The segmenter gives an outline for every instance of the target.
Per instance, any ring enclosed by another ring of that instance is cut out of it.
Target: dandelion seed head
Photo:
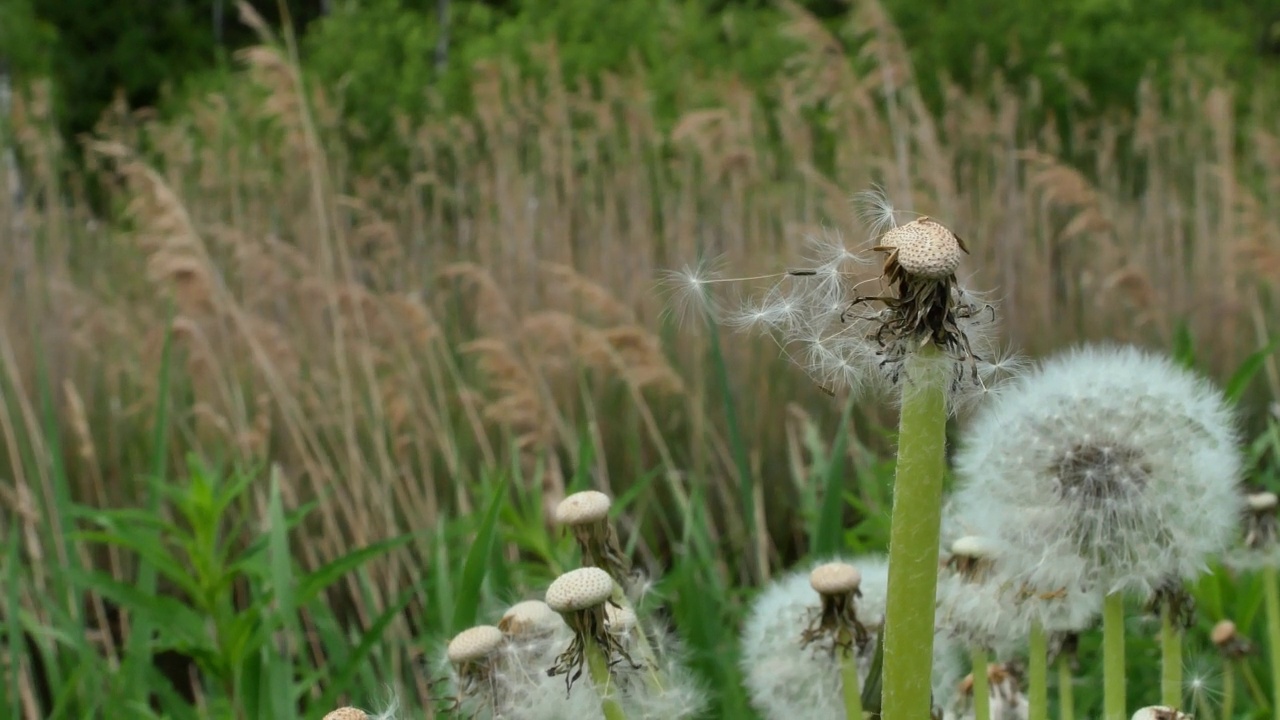
[[[546,604],[555,611],[564,614],[599,606],[607,602],[612,595],[615,587],[613,579],[608,572],[596,567],[585,567],[566,572],[553,581],[546,592]]]
[[[501,645],[505,639],[503,633],[496,626],[482,625],[464,630],[453,638],[448,645],[447,651],[449,660],[453,663],[459,665],[481,661],[493,654]]]
[[[1173,708],[1165,706],[1149,706],[1138,710],[1131,716],[1131,720],[1192,720],[1191,716],[1183,713]]]
[[[1169,578],[1192,578],[1204,570],[1207,558],[1226,549],[1234,535],[1243,501],[1236,485],[1241,466],[1234,420],[1223,396],[1206,382],[1164,358],[1129,347],[1092,346],[1059,355],[1010,383],[979,409],[965,433],[955,464],[962,488],[957,493],[970,512],[985,513],[1008,545],[1020,548],[1031,572],[1048,565],[1081,570],[1082,582],[1103,592],[1132,591],[1147,596]]]
[[[369,716],[362,710],[358,708],[348,706],[336,709],[326,714],[323,720],[367,720]]]
[[[853,558],[829,558],[781,576],[761,591],[751,604],[742,632],[742,665],[752,704],[766,719],[791,720],[798,717],[843,720],[844,714],[840,676],[840,653],[833,653],[829,645],[801,643],[805,632],[823,611],[822,597],[812,588],[812,572],[820,565],[836,563],[856,568],[860,576],[855,604],[857,617],[870,633],[867,644],[857,654],[860,679],[865,682],[874,652],[876,636],[883,627],[888,585],[888,563],[883,555],[870,555]],[[935,636],[933,682],[935,697],[940,698],[949,693],[963,672],[956,646],[947,636]]]
[[[951,230],[927,217],[923,217],[908,223],[895,227],[886,232],[881,240],[881,245],[892,250],[903,270],[912,275],[933,280],[939,280],[952,276],[959,266],[963,254],[959,240]]]

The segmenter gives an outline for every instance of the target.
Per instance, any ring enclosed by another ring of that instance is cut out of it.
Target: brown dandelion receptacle
[[[882,276],[892,292],[887,296],[855,298],[846,312],[846,319],[855,307],[863,303],[881,302],[887,310],[874,316],[873,330],[869,337],[880,346],[881,365],[890,368],[891,380],[898,381],[904,360],[930,342],[958,365],[956,383],[963,379],[963,367],[968,366],[971,382],[980,384],[976,356],[969,338],[961,326],[962,320],[976,317],[990,309],[971,302],[956,281],[955,272],[967,249],[961,238],[945,226],[928,217],[921,218],[892,228],[882,235],[874,250],[886,253]]]
[[[581,549],[583,566],[600,568],[608,572],[620,588],[627,589],[632,583],[631,565],[630,560],[623,551],[614,528],[608,517],[611,506],[611,498],[604,493],[591,490],[572,494],[559,503],[555,512],[555,519],[557,523],[566,527],[572,532]]]
[[[861,574],[857,568],[847,563],[833,562],[817,566],[810,572],[810,585],[821,597],[821,607],[801,636],[801,645],[806,647],[817,642],[824,643],[833,654],[838,648],[846,654],[855,651],[861,653],[869,643],[869,633],[857,616],[856,600],[860,597]]]
[[[941,280],[953,277],[962,257],[967,251],[962,240],[948,228],[925,215],[914,221],[891,229],[884,234],[877,249],[890,250],[890,257],[905,273],[918,278]],[[886,275],[889,269],[887,262]]]
[[[603,655],[606,666],[611,666],[620,660],[625,660],[638,667],[630,658],[621,638],[609,632],[606,605],[611,601],[615,586],[613,578],[605,570],[595,567],[585,567],[562,574],[549,587],[546,593],[546,603],[553,610],[559,613],[573,632],[573,638],[568,648],[557,657],[554,666],[547,671],[550,676],[566,675],[566,688],[571,690],[573,684],[581,674],[586,663],[590,645],[595,645]]]
[[[971,582],[980,580],[991,570],[998,548],[995,542],[987,538],[979,536],[963,536],[952,542],[949,555],[945,562],[945,566]]]
[[[1240,634],[1235,623],[1227,618],[1215,624],[1210,635],[1210,639],[1223,657],[1230,659],[1241,659],[1251,654],[1254,649],[1253,643],[1246,637]]]
[[[362,710],[358,708],[348,706],[336,709],[328,713],[324,716],[323,720],[368,720],[369,716]]]
[[[455,636],[447,646],[447,658],[457,671],[459,691],[463,697],[468,697],[493,693],[495,666],[498,651],[502,646],[506,637],[498,627],[487,625],[480,625],[465,630]]]
[[[1244,545],[1251,550],[1262,550],[1276,545],[1280,523],[1277,517],[1278,498],[1276,494],[1266,491],[1248,494],[1247,499],[1247,514],[1245,520],[1245,530]]]

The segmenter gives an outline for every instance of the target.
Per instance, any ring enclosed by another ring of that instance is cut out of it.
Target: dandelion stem
[[[943,477],[945,467],[946,391],[947,376],[933,362],[939,352],[931,343],[909,358],[900,416],[899,443],[891,522],[883,665],[882,720],[919,720],[930,716],[932,658]]]
[[[1203,692],[1198,692],[1196,699],[1196,703],[1199,709],[1199,713],[1195,716],[1201,720],[1214,720],[1215,716],[1210,706],[1208,696]],[[1226,720],[1226,716],[1222,717]]]
[[[1239,666],[1242,671],[1251,696],[1254,703],[1260,707],[1267,705],[1266,697],[1256,677],[1251,668],[1249,663],[1245,662],[1241,662]]]
[[[1047,639],[1044,630],[1036,621],[1031,627],[1029,641],[1029,660],[1028,671],[1029,693],[1028,701],[1029,707],[1028,720],[1048,720],[1048,673],[1047,668],[1048,656]]]
[[[1124,625],[1125,617],[1124,597],[1120,592],[1107,594],[1104,603],[1103,624],[1104,664],[1104,720],[1126,720],[1125,629]]]
[[[1234,708],[1235,684],[1235,660],[1229,658],[1225,658],[1223,666],[1221,717],[1225,720],[1231,720]]]
[[[863,711],[861,699],[861,689],[859,685],[858,662],[857,652],[848,652],[843,655],[841,667],[842,681],[842,688],[845,705],[845,715],[847,720],[863,720]]]
[[[1280,720],[1280,582],[1277,578],[1277,569],[1270,565],[1262,569],[1265,595],[1270,667],[1272,676],[1273,706],[1273,717]]]
[[[584,644],[584,649],[591,679],[601,699],[601,707],[605,720],[626,720],[626,716],[622,708],[616,699],[612,684],[612,679],[604,652],[593,639],[587,638]]]
[[[1162,692],[1162,702],[1166,707],[1181,708],[1182,669],[1182,633],[1175,624],[1171,603],[1165,603],[1161,610],[1162,678],[1161,682]]]
[[[973,681],[973,705],[974,717],[979,720],[990,720],[990,695],[987,654],[981,646],[975,645],[971,649],[971,670]]]
[[[1059,720],[1074,720],[1074,708],[1073,679],[1069,660],[1064,654],[1057,660],[1058,670],[1058,690]]]

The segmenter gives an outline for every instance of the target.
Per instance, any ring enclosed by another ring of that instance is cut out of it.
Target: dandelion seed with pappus
[[[1020,376],[979,409],[966,431],[954,464],[967,493],[1003,516],[1000,533],[1011,544],[1059,563],[1074,558],[1082,572],[1078,585],[1104,593],[1104,651],[1106,720],[1122,720],[1124,713],[1123,596],[1130,592],[1145,600],[1166,583],[1194,578],[1206,569],[1208,559],[1230,547],[1243,503],[1237,484],[1241,463],[1235,419],[1223,395],[1204,380],[1164,358],[1129,346],[1083,347],[1048,359],[1034,372]],[[1170,633],[1166,638],[1176,642],[1181,633]]]

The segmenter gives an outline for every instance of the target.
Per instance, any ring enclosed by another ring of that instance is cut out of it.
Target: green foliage
[[[21,80],[49,75],[52,66],[54,54],[53,50],[57,42],[57,32],[51,24],[40,19],[35,12],[33,0],[8,0],[0,5],[0,70],[6,70]]]

